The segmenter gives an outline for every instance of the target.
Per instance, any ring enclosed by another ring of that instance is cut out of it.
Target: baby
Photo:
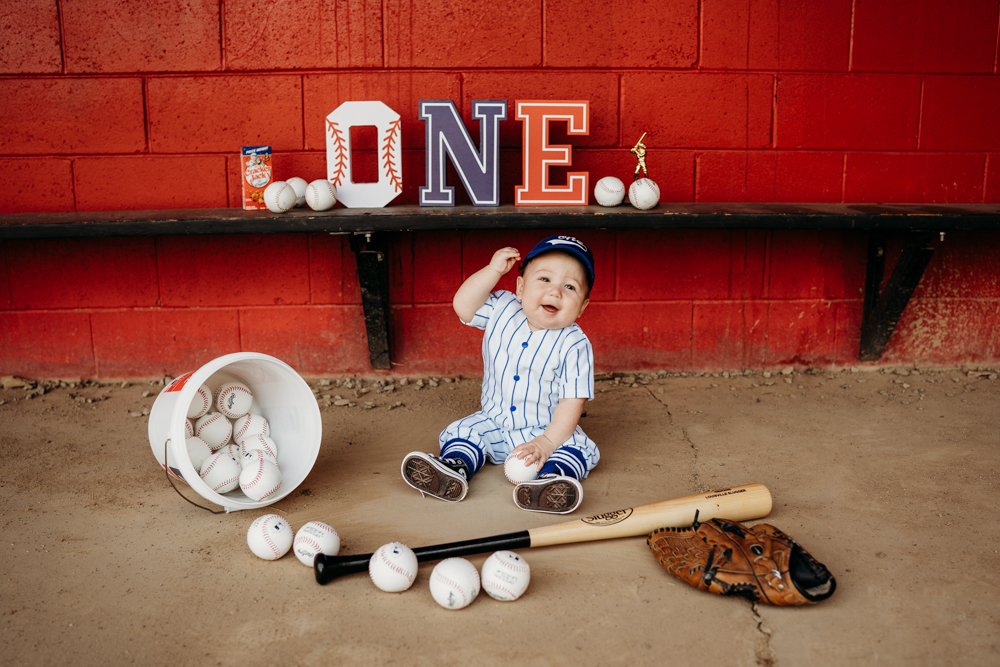
[[[593,254],[580,240],[569,236],[551,236],[538,243],[524,258],[514,294],[503,290],[492,292],[498,281],[522,259],[517,248],[498,249],[487,266],[465,280],[453,299],[454,310],[465,324],[485,330],[482,347],[484,366],[480,411],[450,424],[439,436],[440,457],[413,451],[402,461],[401,472],[406,483],[423,493],[451,502],[461,501],[468,493],[468,481],[489,461],[501,465],[510,453],[538,471],[537,479],[516,485],[513,496],[515,504],[524,510],[565,514],[574,511],[583,500],[582,481],[601,458],[596,444],[577,426],[587,400],[594,397],[593,356],[590,341],[575,322],[587,307],[595,276]]]

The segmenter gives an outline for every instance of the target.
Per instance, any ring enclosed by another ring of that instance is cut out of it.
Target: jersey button
[[[516,410],[516,406],[511,406],[510,409],[511,412],[515,412]]]
[[[522,348],[526,348],[528,347],[528,343],[527,342],[523,342],[522,344]]]
[[[516,375],[512,378],[516,381],[519,381],[520,379],[519,375]]]

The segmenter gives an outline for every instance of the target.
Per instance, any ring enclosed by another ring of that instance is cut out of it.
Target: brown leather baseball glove
[[[723,519],[713,519],[704,523],[697,522],[697,514],[691,528],[660,528],[649,535],[647,542],[661,564],[668,572],[699,589],[723,595],[737,596],[777,606],[811,604],[831,597],[836,587],[835,579],[828,570],[797,543],[777,528],[767,524],[760,524],[751,528]]]

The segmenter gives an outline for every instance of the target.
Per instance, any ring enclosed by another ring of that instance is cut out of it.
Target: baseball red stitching
[[[210,464],[200,473],[200,476],[203,480],[207,474],[211,472],[211,470],[215,467],[217,460],[218,462],[219,457],[213,456]]]
[[[276,459],[277,457],[276,451],[273,450],[264,438],[263,434],[254,434],[240,441],[241,450],[247,441],[252,441],[255,436],[258,441],[259,447],[248,447],[246,451],[251,451],[254,449],[259,449]]]
[[[203,401],[203,407],[201,415],[204,415],[208,410],[210,406],[211,402],[210,392],[208,392],[208,396],[206,398],[206,393],[203,387],[198,387],[197,394],[202,397]]]
[[[437,578],[442,581],[456,591],[462,595],[462,600],[464,604],[465,602],[467,598],[465,590],[462,587],[458,582],[444,575],[438,573]]]
[[[239,477],[238,475],[222,482],[212,489],[214,491],[218,491],[222,488],[230,484],[235,481],[239,482],[238,481]]]
[[[400,566],[387,558],[385,551],[380,551],[379,555],[384,564],[388,565],[390,569],[405,577],[411,585],[413,580],[413,575],[407,572]]]
[[[312,190],[314,193],[314,197],[315,201],[311,207],[315,210],[319,207],[319,187],[313,186]],[[333,196],[332,187],[327,180],[326,185],[331,188],[331,196]],[[333,198],[335,199],[335,195]]]
[[[281,485],[280,480],[277,485],[270,490],[259,498],[257,502],[262,501],[269,497],[278,491]]]
[[[219,413],[215,413],[207,420],[200,425],[195,433],[199,438],[203,428],[204,429],[207,426],[216,422],[221,418],[225,418],[225,415]]]
[[[487,592],[495,595],[501,593],[506,594],[507,597],[511,599],[516,599],[517,595],[513,591],[509,589],[504,586],[499,586],[495,584],[491,583],[487,589]]]
[[[321,522],[313,522],[312,525],[307,525],[302,528],[305,534],[312,534],[317,536],[317,538],[326,535],[339,537],[339,534],[332,527],[316,525]]]
[[[250,428],[252,421],[252,417],[256,416],[249,413],[244,416],[244,423],[235,437],[234,440],[241,438],[246,430]],[[268,436],[269,434],[269,427],[267,421],[262,416],[261,419],[264,422],[263,427],[263,435]]]
[[[308,537],[304,536],[299,536],[301,537],[296,538],[296,543],[305,545],[309,547],[317,553],[321,551],[321,547],[318,542]]]
[[[256,475],[253,480],[249,482],[245,485],[241,484],[241,487],[245,490],[250,489],[261,479],[263,471],[263,459],[258,460],[258,469]]]
[[[275,560],[280,557],[280,551],[277,546],[272,539],[270,534],[269,527],[269,522],[265,524],[263,534],[265,539],[267,543],[271,548],[275,556]]]
[[[285,212],[291,209],[293,207],[286,208],[280,205],[280,201],[279,198],[282,192],[288,187],[286,183],[284,185],[275,191],[274,198],[274,202],[276,206],[280,209],[280,212]]]
[[[241,439],[244,433],[250,426],[252,419],[252,415],[248,414],[243,417],[243,425],[238,432],[234,438],[234,440],[238,438]]]
[[[515,563],[507,559],[503,559],[497,558],[496,562],[502,566],[510,570],[515,573],[530,572],[529,568],[525,565],[515,565]]]
[[[234,418],[241,416],[233,413],[229,413],[225,407],[225,398],[230,393],[234,391],[241,392],[249,394],[252,401],[253,395],[247,388],[237,385],[227,387],[217,398],[218,406],[221,412]]]

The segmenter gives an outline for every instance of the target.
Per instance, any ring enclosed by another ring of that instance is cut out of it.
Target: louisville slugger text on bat
[[[772,506],[771,494],[763,484],[749,484],[605,513],[559,524],[471,540],[417,548],[413,550],[419,562],[504,550],[512,550],[615,538],[645,535],[658,528],[691,526],[697,511],[699,520],[703,522],[716,517],[738,522],[762,518],[768,515]],[[317,582],[324,585],[343,575],[367,571],[371,554],[332,556],[317,554],[313,565]]]

